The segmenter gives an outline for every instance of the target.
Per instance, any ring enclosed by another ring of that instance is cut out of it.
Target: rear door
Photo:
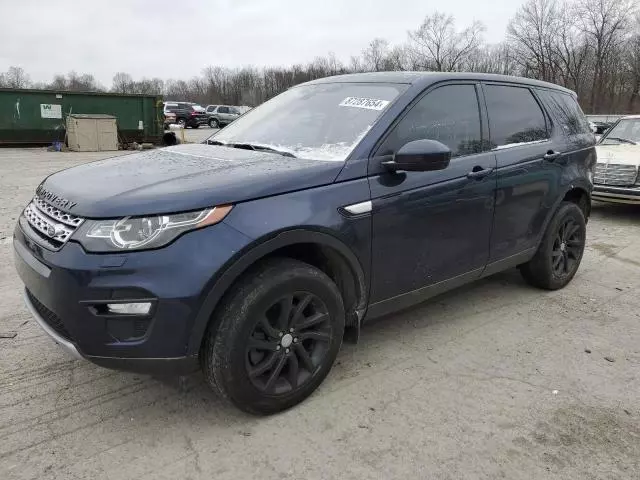
[[[527,253],[536,246],[547,216],[557,196],[559,175],[562,171],[560,154],[565,146],[562,138],[552,134],[551,122],[532,90],[527,86],[485,83],[483,88],[488,115],[491,147],[496,154],[498,171],[494,224],[491,240],[490,263]]]
[[[428,91],[405,112],[392,128],[370,160],[369,167],[373,217],[371,303],[394,302],[393,297],[401,296],[455,277],[463,277],[468,280],[479,276],[488,258],[496,182],[496,167],[495,152],[486,151],[486,118],[479,102],[479,86],[470,82],[441,85]],[[433,139],[446,145],[453,151],[450,165],[444,170],[428,172],[388,172],[381,164],[408,142],[419,139]],[[407,297],[420,297],[427,289]]]
[[[537,89],[536,92],[553,118],[558,132],[558,136],[562,138],[564,145],[562,149],[563,156],[559,161],[575,171],[575,177],[582,178],[589,178],[595,158],[595,138],[588,121],[577,102],[576,96],[564,91]]]

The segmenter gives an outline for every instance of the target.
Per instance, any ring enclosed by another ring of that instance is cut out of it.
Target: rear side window
[[[506,147],[529,142],[544,140],[548,138],[545,118],[540,106],[528,88],[496,85],[484,85],[485,96],[489,117],[491,143],[492,149]]]
[[[398,151],[402,146],[411,141],[422,139],[436,140],[448,146],[454,157],[482,152],[481,121],[476,90],[473,85],[448,85],[436,89],[430,92],[417,103],[410,110],[394,128],[378,150],[377,155],[389,155]]]
[[[539,90],[539,94],[548,109],[560,126],[564,134],[569,136],[585,134],[590,134],[591,132],[588,122],[576,100],[571,95],[555,91]]]
[[[217,112],[220,113],[229,113],[229,107],[219,106]]]
[[[216,106],[208,106],[207,108],[207,112],[212,113],[216,110]]]

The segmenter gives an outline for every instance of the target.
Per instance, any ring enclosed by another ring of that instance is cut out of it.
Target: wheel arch
[[[562,202],[568,201],[577,204],[582,210],[585,217],[585,221],[588,221],[588,218],[591,212],[591,189],[588,185],[580,183],[576,183],[567,186],[558,196],[553,206],[549,211],[546,217],[538,239],[536,243],[536,248],[538,247],[551,220],[555,214]]]
[[[366,308],[368,291],[363,268],[355,254],[340,240],[332,235],[323,232],[301,229],[283,231],[270,238],[255,243],[227,266],[222,273],[214,277],[194,322],[187,349],[187,355],[197,355],[212,317],[224,296],[242,275],[250,271],[252,267],[267,259],[280,256],[297,259],[310,264],[323,271],[336,283],[342,294],[347,315],[346,326],[358,329]]]
[[[568,201],[574,203],[579,206],[583,213],[585,217],[585,222],[589,218],[591,211],[591,195],[588,189],[581,186],[571,186],[565,193],[561,201]]]

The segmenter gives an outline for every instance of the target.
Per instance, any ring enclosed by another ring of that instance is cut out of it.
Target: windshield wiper
[[[616,137],[607,137],[606,140],[612,140],[619,141],[623,143],[629,143],[627,144],[637,145],[637,143],[633,141],[624,138]]]
[[[280,155],[293,158],[297,158],[295,155],[288,151],[278,149],[271,147],[258,144],[244,143],[235,143],[231,144],[227,144],[227,146],[231,146],[235,148],[247,149],[251,150],[260,151],[266,151],[271,153],[275,153]]]
[[[251,150],[258,151],[266,151],[271,153],[275,153],[280,155],[293,158],[297,158],[294,154],[288,151],[278,149],[271,147],[258,144],[244,143],[227,143],[215,140],[208,140],[207,143],[208,145],[229,147],[230,148],[235,148]]]

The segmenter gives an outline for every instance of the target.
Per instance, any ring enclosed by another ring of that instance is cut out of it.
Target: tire
[[[586,222],[583,212],[577,204],[570,202],[562,202],[548,225],[537,252],[529,262],[520,266],[521,273],[527,282],[536,287],[549,290],[555,290],[563,288],[572,280],[578,269],[584,252],[586,237]]]
[[[198,129],[200,125],[197,123],[196,123],[192,125],[193,130],[194,129]]]
[[[186,128],[187,127],[186,122],[186,120],[182,118],[181,118],[177,120],[177,124],[184,128]]]
[[[201,352],[201,360],[205,377],[210,386],[223,397],[242,410],[254,414],[266,415],[285,410],[301,402],[320,385],[330,370],[341,347],[345,324],[345,315],[342,297],[335,283],[323,272],[308,264],[292,259],[275,259],[264,263],[243,277],[224,300],[214,315]]]
[[[220,125],[217,119],[213,118],[209,120],[209,124],[210,128],[220,128]]]

